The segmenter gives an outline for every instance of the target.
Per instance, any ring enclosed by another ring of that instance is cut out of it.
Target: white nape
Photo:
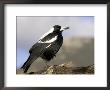
[[[42,39],[50,33],[52,33],[54,30],[54,28],[51,28],[48,32],[43,35],[39,40]]]
[[[57,36],[53,37],[52,39],[42,42],[41,40],[37,41],[40,43],[50,43],[54,42],[57,38]]]

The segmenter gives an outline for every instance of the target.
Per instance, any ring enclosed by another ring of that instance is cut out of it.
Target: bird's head
[[[50,41],[56,40],[56,37],[57,35],[61,35],[63,31],[69,29],[69,27],[62,27],[60,25],[55,25],[46,33],[39,39],[40,41],[46,41],[46,40],[50,42]],[[49,40],[51,40],[49,41]]]
[[[69,29],[69,27],[62,27],[58,25],[54,25],[56,26],[53,26],[54,30],[54,32],[61,32],[65,30]]]

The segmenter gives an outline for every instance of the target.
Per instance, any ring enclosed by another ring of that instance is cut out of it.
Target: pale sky
[[[85,37],[89,38],[87,37],[93,38],[94,36],[94,17],[92,16],[80,16],[74,17],[76,16],[71,17],[73,16],[65,17],[54,17],[48,16],[50,17],[17,17],[17,67],[21,67],[21,66],[27,59],[29,55],[29,53],[28,53],[31,46],[38,41],[38,40],[44,33],[48,32],[50,28],[51,28],[55,25],[60,25],[64,27],[65,26],[69,26],[70,29],[64,32],[63,31],[63,35],[64,39],[74,37]]]

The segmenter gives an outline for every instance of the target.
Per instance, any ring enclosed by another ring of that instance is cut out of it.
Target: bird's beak
[[[62,27],[60,31],[63,31],[69,29],[69,27]]]

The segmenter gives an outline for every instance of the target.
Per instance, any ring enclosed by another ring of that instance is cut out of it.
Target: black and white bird
[[[53,60],[53,58],[59,50],[62,45],[63,41],[62,31],[63,32],[65,30],[69,29],[69,27],[62,27],[58,25],[57,25],[53,26],[53,27],[50,31],[46,33],[40,38],[38,42],[33,45],[29,51],[30,55],[27,60],[23,65],[21,68],[25,71],[23,72],[26,73],[32,63],[39,57],[40,57],[45,60],[48,61],[50,61],[52,58]]]

